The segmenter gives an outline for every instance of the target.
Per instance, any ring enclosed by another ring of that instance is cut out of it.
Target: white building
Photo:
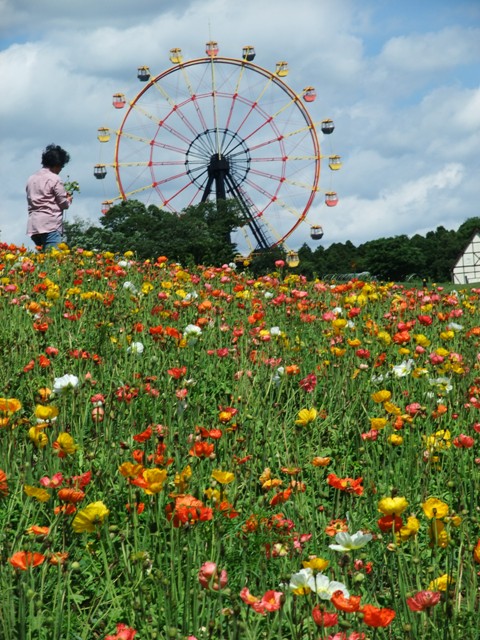
[[[476,232],[471,240],[464,250],[462,254],[457,261],[452,272],[452,279],[454,284],[461,284],[480,283],[480,232]]]

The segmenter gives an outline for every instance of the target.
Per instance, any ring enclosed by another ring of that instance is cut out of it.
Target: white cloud
[[[460,65],[476,62],[480,55],[480,28],[463,29],[456,27],[449,27],[435,33],[419,33],[391,38],[384,46],[381,56],[386,64],[392,69],[401,70],[409,73],[430,72],[440,72],[452,69]]]

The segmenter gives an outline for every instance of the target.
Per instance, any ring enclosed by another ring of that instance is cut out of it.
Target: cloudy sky
[[[39,167],[42,149],[52,141],[68,150],[72,159],[61,175],[79,182],[81,190],[67,216],[99,222],[102,202],[119,195],[110,169],[106,181],[93,178],[93,165],[114,162],[114,138],[102,146],[97,139],[97,128],[105,126],[117,131],[125,114],[112,107],[112,94],[119,92],[132,101],[143,87],[137,78],[137,67],[147,65],[154,77],[172,67],[168,54],[173,47],[180,47],[185,61],[205,57],[205,42],[217,40],[221,57],[240,58],[243,45],[253,45],[257,54],[254,63],[274,73],[277,61],[288,61],[289,75],[284,80],[295,93],[314,85],[318,98],[307,106],[312,121],[333,118],[336,131],[329,137],[319,134],[322,155],[340,154],[343,164],[341,171],[329,171],[327,159],[322,160],[318,194],[308,210],[308,224],[303,224],[287,239],[288,248],[296,248],[309,239],[309,224],[322,224],[324,246],[349,240],[356,245],[381,237],[429,232],[441,225],[454,230],[468,218],[480,215],[480,2],[474,0],[229,0],[68,0],[0,0],[0,71],[3,89],[0,104],[0,240],[33,247],[26,233],[25,181]],[[340,204],[326,208],[322,191],[337,191]],[[183,82],[180,72],[172,82]]]

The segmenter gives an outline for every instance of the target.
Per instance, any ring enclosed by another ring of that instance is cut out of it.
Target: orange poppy
[[[6,473],[2,470],[0,468],[0,497],[5,496],[7,496],[9,491],[8,488],[7,478]]]
[[[285,367],[285,374],[288,375],[295,375],[300,373],[300,369],[299,366],[295,365],[289,365]]]
[[[480,539],[478,540],[473,552],[473,557],[475,562],[480,563]]]
[[[27,528],[26,531],[27,534],[46,536],[49,534],[49,527],[43,526],[33,525]]]
[[[58,496],[61,501],[66,502],[73,503],[77,503],[83,500],[86,494],[82,491],[71,488],[65,488],[58,491]]]
[[[177,528],[184,524],[193,524],[198,521],[203,521],[212,520],[213,516],[213,511],[210,507],[205,507],[201,501],[189,494],[184,494],[175,498],[175,502],[167,505],[165,509],[167,520],[172,521],[173,526]]]
[[[342,532],[348,532],[348,524],[346,519],[335,519],[330,521],[325,530],[325,533],[329,536],[334,537],[337,533]]]
[[[48,559],[49,563],[56,566],[65,564],[66,560],[68,559],[69,553],[67,552],[51,552]]]
[[[334,592],[331,598],[332,603],[336,609],[344,612],[351,613],[359,611],[360,607],[360,603],[361,597],[352,595],[346,598],[343,592],[339,590]]]
[[[54,510],[54,514],[57,515],[61,514],[70,515],[74,514],[76,512],[76,508],[74,504],[70,503],[55,507]]]
[[[289,499],[292,492],[291,488],[286,489],[286,490],[278,492],[270,501],[270,506],[274,506],[278,504],[281,504],[285,502]]]
[[[189,452],[189,455],[202,458],[209,457],[214,451],[214,444],[208,443],[204,441],[196,441],[193,445]]]
[[[40,566],[45,560],[47,558],[42,554],[38,552],[33,552],[19,551],[9,558],[9,561],[12,566],[17,569],[26,570],[30,567]]]

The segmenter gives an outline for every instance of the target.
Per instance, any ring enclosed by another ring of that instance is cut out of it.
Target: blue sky
[[[82,188],[67,216],[98,223],[102,201],[117,195],[115,181],[95,181],[92,167],[99,162],[113,162],[113,144],[99,150],[97,128],[104,125],[117,129],[122,118],[111,106],[111,94],[121,90],[131,101],[142,88],[136,78],[137,66],[148,65],[155,76],[171,66],[168,57],[171,47],[181,47],[186,60],[204,56],[205,42],[217,39],[222,56],[238,58],[243,45],[254,45],[257,52],[255,63],[273,72],[277,60],[288,60],[290,72],[285,81],[295,92],[314,84],[318,99],[307,107],[314,122],[333,117],[337,129],[327,140],[319,134],[323,154],[338,153],[344,162],[341,171],[331,172],[322,165],[318,193],[308,211],[307,220],[286,241],[291,249],[309,241],[309,224],[322,224],[325,233],[321,245],[350,240],[356,245],[380,237],[427,232],[441,226],[454,230],[468,218],[480,215],[480,3],[476,0],[363,0],[242,0],[191,0],[174,3],[163,0],[70,0],[0,0],[0,70],[4,90],[0,107],[0,239],[32,247],[26,233],[25,181],[39,167],[42,149],[52,141],[69,150],[72,160],[61,175],[77,180]],[[335,208],[325,207],[322,191],[335,190],[341,199]]]

